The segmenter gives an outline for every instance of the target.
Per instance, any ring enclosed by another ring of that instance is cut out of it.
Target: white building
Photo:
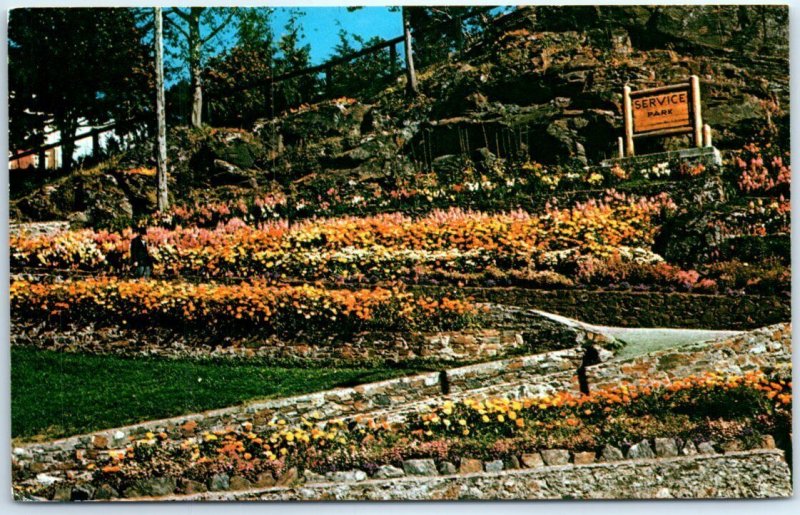
[[[93,152],[95,143],[91,133],[97,129],[102,129],[112,124],[94,126],[88,125],[86,120],[82,118],[79,122],[79,128],[76,132],[78,138],[75,142],[75,149],[72,160],[78,160],[82,157],[90,156]],[[13,153],[9,150],[9,169],[15,169],[39,166],[39,155],[35,154],[15,159]],[[46,150],[44,154],[46,162],[45,169],[54,169],[62,167],[62,147],[58,146]],[[55,129],[50,125],[45,126],[44,145],[59,143],[61,139],[60,131]],[[113,134],[113,127],[97,134],[97,143],[101,149],[105,147]]]

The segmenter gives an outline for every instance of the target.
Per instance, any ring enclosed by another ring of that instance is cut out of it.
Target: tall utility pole
[[[168,207],[167,172],[167,157],[164,89],[163,70],[163,42],[162,7],[154,7],[155,25],[155,68],[157,97],[156,98],[157,128],[158,135],[157,140],[157,209],[164,212]]]
[[[410,18],[407,7],[401,7],[401,11],[404,33],[404,47],[406,64],[407,82],[408,93],[413,96],[418,95],[418,89],[416,73],[414,68]]]

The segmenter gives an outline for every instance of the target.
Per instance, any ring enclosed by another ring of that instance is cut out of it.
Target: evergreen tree
[[[310,63],[310,44],[301,44],[304,36],[300,21],[305,12],[292,8],[289,19],[284,27],[284,32],[277,43],[278,55],[275,65],[275,76],[309,67]],[[316,76],[305,75],[283,81],[279,85],[278,95],[280,100],[276,100],[276,108],[285,106],[289,107],[312,101],[318,95],[320,82]]]
[[[151,49],[142,42],[146,31],[137,18],[137,11],[123,8],[26,8],[11,10],[9,18],[9,90],[10,136],[12,148],[26,149],[43,144],[44,124],[50,122],[61,134],[63,167],[67,170],[72,168],[75,144],[72,140],[83,118],[93,126],[116,120],[120,125],[119,132],[133,129],[136,124],[124,122],[141,119],[145,113],[153,113],[154,98],[151,93],[154,82]]]
[[[394,78],[393,71],[399,69],[400,63],[396,56],[387,48],[380,51],[357,58],[334,68],[332,79],[332,84],[328,87],[329,93],[335,97],[345,96],[368,99],[380,92]],[[376,37],[366,40],[357,35],[350,35],[344,30],[339,30],[339,43],[334,47],[333,59],[348,56],[361,49],[379,44],[383,39]],[[351,39],[358,45],[356,47],[351,43]]]

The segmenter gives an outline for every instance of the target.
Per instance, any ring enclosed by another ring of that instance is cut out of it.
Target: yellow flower
[[[502,423],[503,422],[505,421],[505,417],[501,414],[497,415],[497,421]]]
[[[482,417],[482,421],[485,423],[487,423],[491,420],[490,419],[487,415],[483,415]]]

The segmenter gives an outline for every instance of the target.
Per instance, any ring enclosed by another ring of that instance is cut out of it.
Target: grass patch
[[[25,347],[11,347],[12,403],[12,437],[28,440],[61,437],[145,421],[229,406],[255,399],[295,395],[350,385],[372,382],[414,373],[416,369],[363,367],[288,368],[237,360],[204,360],[106,356],[58,352]]]

